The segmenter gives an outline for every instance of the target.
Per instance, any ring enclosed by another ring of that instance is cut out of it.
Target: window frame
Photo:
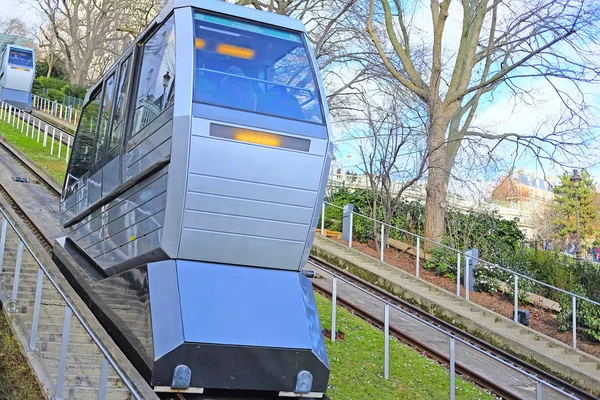
[[[299,119],[286,116],[272,114],[256,111],[204,102],[195,100],[192,94],[192,103],[246,112],[259,115],[283,119],[322,126],[327,126],[327,121],[324,106],[325,99],[321,94],[319,78],[316,73],[317,69],[317,65],[313,62],[313,54],[308,44],[306,32],[293,30],[285,27],[273,25],[257,20],[251,20],[236,16],[224,14],[199,8],[193,7],[191,12],[192,23],[193,39],[196,39],[195,20],[195,13],[202,13],[219,17],[252,25],[256,25],[289,33],[298,34],[306,52],[306,57],[309,64],[315,87],[315,97],[319,104],[321,122],[312,121],[305,119]],[[196,50],[194,46],[193,69],[192,85],[195,85],[196,75]]]
[[[73,151],[77,142],[78,137],[80,136],[79,129],[82,119],[80,119],[75,135],[72,146],[63,186],[63,191],[61,197],[61,202],[68,198],[83,186],[84,182],[86,182],[90,175],[91,165],[87,172],[82,175],[78,180],[69,186],[67,186],[68,180],[68,176],[73,159]],[[90,94],[88,98],[88,102],[83,105],[81,112],[82,117],[86,109],[92,102],[96,95],[100,95],[102,99],[103,91],[103,84],[101,85],[97,85]],[[92,154],[95,154],[96,142],[92,149]],[[96,121],[96,130],[97,132],[98,119]],[[100,117],[100,111],[97,116]]]
[[[144,58],[145,45],[154,37],[156,33],[166,25],[169,21],[173,20],[173,32],[175,36],[175,48],[177,42],[176,23],[175,12],[171,11],[162,22],[146,33],[145,37],[139,41],[133,54],[134,58],[132,66],[136,70],[131,75],[132,81],[129,90],[130,100],[128,106],[128,117],[126,129],[124,136],[123,154],[127,153],[127,144],[131,138],[135,136],[145,128],[145,126],[133,134],[133,125],[135,114],[135,110],[137,106],[137,96],[141,78],[142,65]],[[155,119],[159,117],[166,110],[174,105],[175,97],[172,104],[164,108],[156,115]],[[154,119],[145,125],[148,126]],[[171,79],[175,79],[174,75]]]
[[[125,93],[125,115],[123,119],[123,126],[119,140],[119,142],[115,147],[109,148],[111,142],[113,137],[114,117],[117,110],[116,107],[116,101],[111,116],[109,134],[107,138],[104,156],[106,160],[104,164],[105,165],[112,161],[114,158],[121,157],[123,143],[123,139],[126,135],[129,117],[129,108],[132,95],[131,90],[131,84],[133,76],[134,60],[135,51],[129,51],[124,56],[121,62],[118,63],[118,70],[117,85],[115,95],[120,95],[119,85],[121,80],[121,75],[129,73],[127,81],[122,84],[127,85],[127,89]],[[124,72],[122,67],[125,62],[129,62],[126,69]]]
[[[106,77],[102,81],[102,92],[100,101],[100,105],[96,127],[96,131],[94,137],[94,146],[93,150],[94,158],[97,150],[99,136],[100,132],[100,123],[102,115],[102,109],[104,101],[106,95],[107,85],[108,80],[112,78],[116,78],[115,67],[107,72]],[[105,164],[104,160],[106,155],[106,133],[105,135],[103,146],[104,146],[102,157],[91,165],[89,172],[89,176],[91,176],[97,172],[102,169]],[[109,118],[108,124],[106,128],[109,132],[111,125],[111,121]],[[111,106],[111,110],[108,111],[111,116],[114,105],[114,100]],[[116,89],[116,86],[113,90],[113,96]]]

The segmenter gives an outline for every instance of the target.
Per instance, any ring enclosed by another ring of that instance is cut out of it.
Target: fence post
[[[55,138],[55,129],[54,127],[52,132],[51,149],[51,155],[53,155],[54,144]]]
[[[37,139],[37,143],[39,143],[41,131],[41,127],[42,121],[40,120],[42,119],[38,120],[38,130]]]
[[[572,321],[573,341],[573,348],[577,349],[577,338],[576,334],[577,323],[576,318],[577,314],[576,303],[576,297],[574,294],[572,297]]]
[[[389,379],[389,304],[385,302],[384,309],[384,379]]]
[[[465,287],[465,298],[468,302],[470,299],[470,288],[469,290],[470,284],[470,277],[469,260],[469,256],[465,255],[465,266],[464,273],[465,279],[464,277]]]
[[[514,278],[514,313],[513,320],[518,323],[518,281],[519,277],[515,273]]]
[[[385,225],[382,221],[381,226],[380,245],[380,259],[383,263],[384,262],[384,258],[385,240]]]
[[[336,308],[337,296],[337,277],[333,277],[332,288],[332,320],[331,325],[332,329],[331,336],[331,341],[335,343],[336,329],[336,316],[337,312]]]
[[[16,127],[17,131],[19,129],[19,125],[21,121],[21,110],[18,110],[17,113]]]
[[[63,111],[63,106],[62,104],[58,106],[60,107],[59,110],[60,110],[59,114],[59,118],[62,119]]]
[[[9,105],[8,121],[6,122],[10,124],[11,123],[12,115],[12,106]],[[13,120],[14,122],[14,119]]]
[[[43,143],[43,147],[45,148],[47,143],[48,129],[48,124],[46,124],[45,127],[44,132]]]
[[[21,264],[22,260],[23,244],[22,240],[19,240],[16,258],[15,273],[14,273],[12,293],[11,300],[11,305],[8,311],[15,313],[17,312],[16,304],[17,300],[20,277]]]
[[[456,295],[460,297],[460,285],[461,265],[461,253],[459,252],[457,252],[457,274],[456,291]]]
[[[322,203],[321,221],[321,236],[324,236],[325,234],[324,228],[325,216],[325,202]]]
[[[417,236],[416,249],[416,277],[419,278],[420,276],[420,237]]]
[[[107,359],[103,358],[101,365],[101,370],[99,382],[98,396],[97,399],[100,400],[106,400],[107,383],[109,363]]]
[[[62,158],[61,157],[61,152],[63,136],[63,132],[61,129],[59,136],[59,142],[58,155],[58,159]]]
[[[352,243],[353,225],[353,211],[351,211],[350,214],[349,218],[350,220],[349,240],[349,247],[352,247]]]
[[[29,347],[29,351],[36,351],[36,343],[40,309],[43,284],[44,274],[43,270],[40,267],[38,270],[35,296],[33,317]]]
[[[537,381],[536,386],[536,400],[542,400],[543,397],[542,392],[543,387],[541,381]]]
[[[26,137],[28,137],[28,135],[30,127],[31,118],[31,114],[28,114],[27,120]]]
[[[65,152],[65,163],[68,163],[69,159],[69,155],[70,139],[71,136],[67,136],[67,144]]]
[[[450,368],[450,400],[455,400],[455,338],[451,336],[450,341],[449,366]]]
[[[3,259],[5,247],[7,228],[7,220],[5,217],[2,222],[1,232],[0,237],[0,278],[2,274],[3,260]]]
[[[61,344],[61,348],[56,386],[55,399],[57,400],[62,399],[63,392],[63,388],[65,372],[67,355],[68,345],[70,326],[70,322],[72,311],[67,304],[65,307],[62,336]]]

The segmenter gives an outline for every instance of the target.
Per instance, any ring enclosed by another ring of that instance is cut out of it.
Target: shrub
[[[59,90],[53,89],[48,89],[47,98],[52,101],[62,102],[64,98],[64,94]]]
[[[63,91],[64,88],[69,85],[69,82],[61,79],[58,79],[50,77],[38,77],[37,79],[43,87],[49,90],[52,89],[60,91]]]
[[[577,313],[576,317],[577,329],[578,334],[582,334],[585,338],[600,342],[600,307],[585,301],[577,300]],[[557,317],[559,330],[564,331],[568,331],[572,329],[572,318],[573,314],[572,307],[572,296],[561,294],[559,302],[561,309]],[[582,285],[577,285],[572,291],[584,297],[590,297],[587,289]]]
[[[87,88],[83,86],[73,85],[75,84],[70,84],[65,87],[64,88],[64,94],[73,97],[81,99],[84,99],[87,92]]]

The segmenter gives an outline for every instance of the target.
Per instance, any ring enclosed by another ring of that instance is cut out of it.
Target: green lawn
[[[40,387],[22,351],[21,345],[13,336],[4,312],[0,309],[0,399],[25,400],[45,399]]]
[[[65,158],[66,145],[62,144],[61,159],[57,159],[59,142],[56,138],[54,144],[54,155],[50,156],[50,148],[52,140],[50,130],[47,142],[47,147],[43,148],[43,130],[40,136],[40,140],[38,144],[37,139],[38,129],[35,130],[34,138],[31,137],[31,128],[28,137],[20,129],[13,128],[12,125],[0,120],[0,136],[10,143],[39,166],[42,169],[49,173],[59,183],[63,182],[67,166]],[[25,125],[25,133],[27,127]]]
[[[343,341],[332,342],[326,338],[326,345],[331,366],[330,387],[326,394],[333,400],[348,400],[379,399],[383,400],[402,399],[449,399],[449,371],[444,367],[402,344],[394,338],[390,338],[390,380],[383,379],[383,332],[375,328],[346,310],[337,307],[337,329],[346,333]],[[494,399],[495,397],[476,386],[456,376],[456,399]],[[316,294],[317,305],[322,325],[329,329],[331,325],[331,301]]]

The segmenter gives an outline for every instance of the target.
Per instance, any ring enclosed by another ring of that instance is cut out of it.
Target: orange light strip
[[[234,57],[246,59],[253,59],[255,55],[254,50],[226,44],[218,44],[216,50],[218,53]]]
[[[257,144],[265,145],[275,147],[281,147],[281,138],[276,135],[248,130],[242,129],[236,129],[235,132],[234,139],[240,141]]]
[[[202,49],[204,48],[206,44],[205,40],[204,40],[200,38],[196,38],[195,41],[195,45],[196,49]]]

